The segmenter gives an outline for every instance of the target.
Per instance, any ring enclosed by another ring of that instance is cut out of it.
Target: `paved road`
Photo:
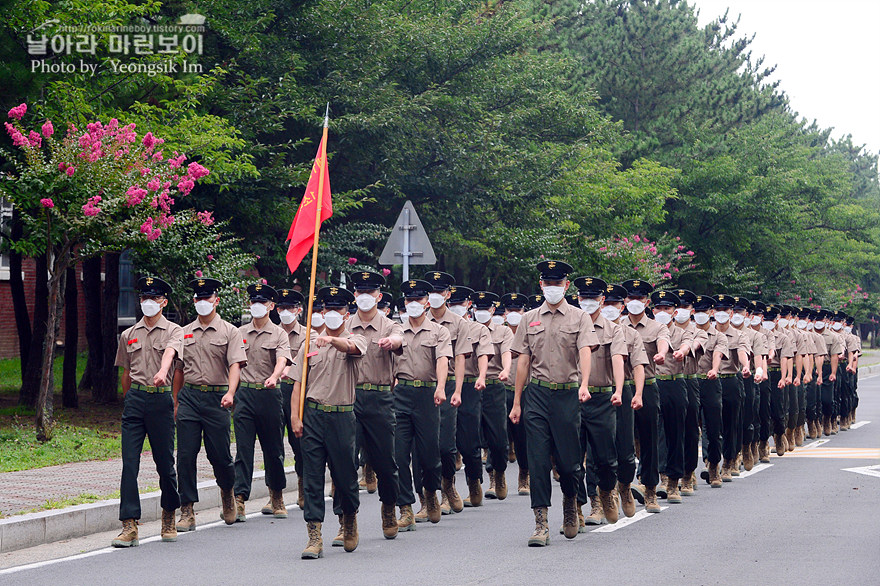
[[[0,555],[0,584],[92,584],[127,582],[149,584],[279,583],[283,580],[298,583],[546,584],[583,583],[603,576],[627,583],[747,584],[751,583],[806,584],[880,584],[880,376],[861,381],[859,421],[871,421],[818,445],[808,445],[716,490],[701,483],[696,495],[653,516],[638,512],[634,522],[604,527],[569,541],[554,531],[550,548],[528,548],[525,543],[534,525],[528,498],[512,495],[505,502],[489,501],[482,507],[444,518],[438,525],[420,524],[418,530],[388,541],[381,536],[377,495],[362,494],[360,547],[351,555],[328,545],[338,526],[328,510],[324,559],[304,562],[298,557],[306,542],[305,526],[295,505],[288,520],[275,520],[256,513],[261,503],[250,503],[253,514],[246,523],[228,527],[217,522],[217,510],[199,514],[200,529],[171,544],[144,539],[140,548],[114,550],[105,547],[115,532]],[[561,524],[561,495],[556,491],[550,517],[554,530]],[[141,536],[158,534],[156,522],[142,527]],[[872,468],[876,475],[858,474],[844,468]],[[507,472],[509,481],[515,480],[515,466]]]

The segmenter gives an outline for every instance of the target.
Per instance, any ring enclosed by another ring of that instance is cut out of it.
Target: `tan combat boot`
[[[657,501],[657,495],[655,487],[649,487],[645,486],[645,510],[649,513],[660,513],[662,509],[661,508]]]
[[[708,468],[709,476],[709,483],[712,488],[721,488],[723,484],[721,477],[718,470],[718,464],[710,464]]]
[[[586,525],[601,525],[607,522],[605,518],[600,499],[598,496],[590,496],[590,508],[591,506],[590,514],[584,518]]]
[[[608,523],[613,524],[617,522],[619,517],[619,504],[617,495],[614,489],[606,491],[599,488],[599,499],[600,499],[604,516]]]
[[[371,494],[376,493],[378,486],[377,478],[375,472],[370,464],[365,464],[363,468],[364,479],[365,483],[365,487],[368,493]]]
[[[815,439],[815,424],[814,420],[811,420],[807,421],[807,439]]]
[[[693,496],[695,491],[696,485],[695,479],[693,473],[685,473],[684,477],[681,479],[681,483],[680,492],[681,496]]]
[[[832,435],[835,435],[839,433],[840,429],[840,423],[838,418],[836,417],[832,417]]]
[[[533,547],[541,547],[549,545],[550,540],[547,516],[548,508],[546,507],[538,507],[533,509],[535,516],[535,520],[536,524],[534,532],[528,541],[528,546]]]
[[[682,496],[679,489],[679,479],[670,477],[667,481],[667,501],[672,504],[682,504]]]
[[[179,520],[176,527],[177,531],[181,532],[194,531],[196,527],[193,508],[193,503],[186,503],[181,506],[180,512],[181,511]]]
[[[575,495],[569,496],[563,495],[563,533],[568,540],[576,537],[579,532],[579,525],[577,513],[577,504]]]
[[[227,489],[221,489],[222,517],[224,521],[227,525],[232,525],[236,520],[236,506],[232,488]]]
[[[617,489],[621,504],[621,507],[626,517],[633,517],[636,511],[635,502],[633,498],[629,484],[623,485],[625,484],[617,483]]]
[[[741,458],[741,454],[740,452],[731,464],[730,468],[731,476],[734,477],[738,477],[740,474]]]
[[[441,491],[441,500],[440,505],[441,515],[447,515],[452,514],[451,506],[449,502],[448,497],[445,493]]]
[[[786,451],[784,440],[784,435],[780,434],[776,434],[774,437],[775,450],[776,454],[780,457],[784,455]]]
[[[440,505],[437,500],[436,491],[425,491],[425,506],[427,518],[430,522],[435,524],[440,521],[442,512],[441,511]]]
[[[321,533],[322,524],[319,523],[307,522],[308,543],[301,555],[301,559],[315,559],[323,557],[323,543]]]
[[[243,495],[235,495],[235,522],[246,522],[247,520],[245,508],[245,503]]]
[[[304,489],[303,480],[300,476],[298,479],[298,487],[297,504],[302,511],[304,508]]]
[[[762,463],[770,463],[769,450],[769,446],[767,440],[762,440],[759,445],[759,461]]]
[[[344,519],[342,514],[338,514],[339,529],[337,534],[334,538],[331,544],[332,547],[342,547],[344,544]]]
[[[798,447],[802,446],[804,442],[805,436],[804,429],[802,425],[795,430],[795,442]]]
[[[823,432],[825,436],[830,436],[831,434],[831,420],[830,416],[827,416],[823,417]]]
[[[161,528],[161,540],[164,542],[176,542],[178,534],[175,525],[175,511],[173,510],[168,511],[163,509],[162,513]]]
[[[456,453],[455,462],[455,469],[456,471],[460,471],[463,465],[462,457],[460,453]]]
[[[516,462],[516,456],[515,447],[513,442],[511,442],[510,444],[509,442],[508,457],[508,463],[512,463]]]
[[[664,474],[660,474],[660,483],[655,487],[657,496],[662,499],[667,498],[668,494],[666,489],[668,482],[668,477]]]
[[[420,507],[419,511],[415,514],[414,518],[416,523],[427,522],[428,520],[428,513],[426,503],[425,493],[423,490],[418,496],[420,503]]]
[[[394,539],[397,535],[399,531],[397,520],[395,516],[395,508],[393,504],[381,503],[381,515],[383,535],[387,539]]]
[[[111,543],[112,547],[120,548],[135,547],[139,545],[137,524],[137,520],[132,518],[123,520],[123,528],[121,532]]]
[[[488,499],[497,499],[495,480],[495,476],[494,471],[490,471],[492,472],[488,472],[489,482],[489,486],[484,495]]]
[[[416,531],[416,523],[411,505],[405,505],[400,507],[400,517],[397,523],[400,532]]]
[[[529,474],[528,470],[524,470],[520,469],[518,476],[518,495],[530,495],[530,489]]]
[[[342,515],[343,519],[344,551],[349,552],[353,552],[357,547],[359,542],[359,538],[356,513]]]
[[[288,518],[288,513],[283,498],[283,493],[279,490],[270,490],[270,502],[272,506],[272,513],[275,518],[281,518],[285,519]]]
[[[273,509],[272,505],[271,494],[269,498],[269,499],[265,505],[261,508],[261,514],[266,515],[272,515],[273,513]]]
[[[478,507],[482,505],[483,495],[481,484],[479,479],[471,479],[473,480],[468,480],[469,496],[464,500],[463,505],[467,507]]]
[[[455,487],[455,477],[450,478],[443,478],[441,481],[441,489],[444,495],[448,500],[451,511],[457,513],[462,511],[464,506],[462,500]]]
[[[493,471],[495,482],[495,493],[498,500],[505,500],[508,494],[508,489],[506,484],[506,480],[505,473],[501,471]]]
[[[743,450],[742,459],[742,464],[745,471],[749,471],[753,469],[754,465],[754,461],[752,455],[751,445],[746,445]]]
[[[732,482],[732,472],[731,474],[733,463],[725,458],[721,470],[721,478],[722,482]]]

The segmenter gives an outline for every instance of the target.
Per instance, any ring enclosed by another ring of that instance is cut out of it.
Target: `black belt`
[[[203,392],[226,392],[230,389],[228,385],[196,385],[189,383],[185,383],[185,385],[195,390]]]
[[[306,403],[306,406],[320,411],[327,412],[349,412],[353,411],[353,405],[326,405],[318,403],[312,400],[308,400]]]
[[[161,393],[170,392],[173,388],[170,386],[154,386],[142,385],[135,383],[130,384],[130,389],[138,390],[149,393]]]
[[[531,378],[531,383],[552,390],[565,390],[577,388],[580,384],[576,382],[562,383],[555,383],[543,381],[535,378]]]
[[[373,391],[391,391],[392,387],[389,385],[376,385],[368,383],[363,383],[365,384],[355,386],[356,390]]]
[[[432,388],[437,386],[437,381],[427,381],[413,380],[399,379],[398,384],[417,388],[426,387]]]

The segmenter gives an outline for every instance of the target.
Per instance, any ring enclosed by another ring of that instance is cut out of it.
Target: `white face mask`
[[[249,309],[251,314],[255,318],[260,318],[265,317],[268,313],[268,309],[264,304],[260,303],[252,303]]]
[[[591,315],[596,312],[599,308],[599,301],[595,299],[587,299],[579,301],[579,305],[582,310]]]
[[[762,321],[760,316],[753,316],[750,322],[751,325],[754,326],[761,324],[761,320]]]
[[[851,334],[852,332],[852,327],[850,326],[846,326],[844,329],[845,333],[847,334]]]
[[[727,323],[730,319],[730,313],[723,311],[719,311],[714,314],[715,320],[718,324],[723,324]]]
[[[462,317],[467,313],[467,309],[465,305],[454,305],[447,308],[453,313]],[[434,307],[433,305],[432,303],[432,307]]]
[[[564,299],[565,288],[560,286],[545,286],[543,289],[543,293],[545,298],[549,304],[554,305],[562,301],[563,297]]]
[[[502,316],[498,315],[492,315],[491,320],[492,323],[496,325],[501,325],[504,323],[504,319]]]
[[[807,331],[813,331],[814,327],[814,324],[810,323],[808,323],[807,326]]]
[[[797,328],[802,330],[806,328],[807,324],[807,322],[805,319],[801,319],[797,321]]]
[[[775,327],[776,326],[775,322],[771,321],[763,321],[762,325],[765,328],[772,331]]]
[[[200,300],[195,302],[195,308],[197,312],[200,316],[206,316],[210,314],[214,310],[214,306],[213,302],[206,300]]]
[[[474,319],[479,323],[483,324],[488,323],[492,316],[490,310],[478,310],[480,309],[474,311]]]
[[[604,318],[610,321],[615,321],[619,318],[621,311],[620,309],[614,306],[606,306],[602,308],[601,313]]]
[[[159,313],[161,309],[160,304],[154,300],[149,299],[144,301],[140,303],[142,312],[146,317],[152,317]]]
[[[339,329],[342,325],[344,321],[344,315],[334,310],[331,310],[324,314],[324,318],[326,326],[330,330],[335,330]]]
[[[738,327],[743,324],[745,320],[745,316],[741,314],[733,314],[730,319],[732,325],[736,327]]]
[[[789,322],[790,321],[786,318],[780,318],[778,321],[778,326],[779,324],[780,328],[784,328],[788,326]]]
[[[835,322],[832,324],[832,328],[834,331],[838,331],[842,329],[842,327],[843,327],[841,322]]]
[[[686,323],[690,318],[690,309],[678,308],[675,312],[674,317],[675,321],[680,324]]]
[[[323,314],[317,312],[312,314],[311,321],[311,328],[318,328],[322,327],[325,323],[325,319]]]
[[[710,317],[708,313],[704,312],[696,312],[694,315],[695,322],[699,325],[704,325],[708,322]]]
[[[518,312],[509,312],[505,318],[508,324],[512,326],[518,326],[521,322],[523,314]]]
[[[443,306],[445,302],[445,299],[443,295],[439,293],[430,293],[428,297],[429,303],[431,308],[437,309]]]
[[[362,311],[367,312],[371,310],[375,307],[377,303],[377,299],[371,295],[367,294],[360,294],[356,296],[355,301],[358,307]]]
[[[290,324],[296,319],[296,315],[292,311],[288,310],[280,310],[279,315],[280,321],[284,324]]]
[[[655,312],[654,317],[655,321],[663,325],[669,324],[672,320],[672,315],[664,311],[659,311],[659,310]]]
[[[409,317],[414,318],[418,318],[424,313],[425,309],[424,305],[421,303],[413,301],[408,303],[405,305],[406,313]]]
[[[632,299],[626,303],[626,307],[629,313],[633,315],[638,315],[642,314],[645,310],[645,303],[639,300]]]
[[[823,330],[825,327],[825,323],[820,321],[820,322],[815,323],[815,329],[818,330]]]

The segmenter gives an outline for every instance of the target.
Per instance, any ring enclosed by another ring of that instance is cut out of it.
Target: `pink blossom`
[[[637,243],[639,243],[641,240],[640,236],[637,234],[633,236],[633,240]]]
[[[73,176],[75,171],[75,167],[73,166],[68,166],[65,171],[68,176],[71,177]]]
[[[97,215],[101,210],[93,204],[92,205],[91,201],[86,204],[82,206],[83,214],[89,217]]]
[[[212,212],[208,211],[204,211],[202,212],[198,212],[197,216],[200,222],[207,226],[214,224],[214,220],[212,216]]]
[[[679,269],[676,267],[674,267],[673,270],[673,272],[677,273],[678,271],[679,273]]]
[[[132,206],[137,205],[141,203],[147,194],[146,190],[137,185],[133,185],[127,190],[126,195],[128,196],[127,205]]]
[[[387,269],[388,268],[383,268],[382,271],[383,276],[387,277],[391,274],[391,270]]]
[[[159,225],[163,227],[167,227],[173,224],[175,220],[175,216],[168,214],[163,214],[159,219]]]
[[[68,164],[65,162],[61,162],[60,164],[59,162],[58,169],[63,172]]]
[[[255,255],[256,259],[258,260],[262,257],[259,255]]]
[[[791,284],[793,285],[797,283],[796,282],[795,280],[791,280]]]
[[[208,261],[212,261],[214,260],[214,256],[210,254],[206,256]]]
[[[181,166],[185,159],[185,154],[181,154],[172,158],[169,158],[168,162],[170,169],[175,169],[181,167]],[[177,153],[175,150],[175,156]]]
[[[355,257],[350,257],[348,260],[348,264],[351,265],[352,265],[356,264],[357,260]]]
[[[152,230],[153,226],[153,217],[148,217],[143,223],[140,228],[140,232],[145,234],[149,234]]]
[[[163,155],[162,151],[159,151],[155,153],[152,158],[156,161],[160,161],[163,159]]]
[[[189,176],[196,180],[209,174],[208,170],[197,162],[191,162],[187,167]]]
[[[683,245],[679,245],[676,249],[676,251],[679,251],[684,250],[685,246]]]
[[[800,295],[795,295],[794,298],[796,301],[800,301],[801,297]]]
[[[152,151],[156,144],[155,138],[151,132],[148,132],[142,140],[142,145],[146,148],[148,152],[152,152]]]
[[[663,273],[663,278],[666,279],[671,279],[672,275],[670,274],[672,273],[666,272]]]
[[[599,251],[603,252],[607,251],[607,247],[605,246],[598,248]]]
[[[687,253],[687,255],[692,257],[693,256],[695,255],[694,251],[690,250],[688,250]]]
[[[179,182],[177,186],[179,191],[184,195],[189,195],[194,186],[194,181],[187,177]]]
[[[41,205],[45,208],[52,208],[54,207],[54,203],[52,199],[50,198],[42,198],[40,201]]]
[[[14,119],[21,120],[25,114],[27,110],[27,105],[24,103],[20,104],[20,105],[9,110],[8,115],[9,117]]]
[[[679,237],[675,237],[676,242],[677,241],[679,241],[682,239]]]
[[[203,274],[201,270],[197,270],[196,272],[195,270],[195,276],[199,278],[200,278],[204,275]]]
[[[39,133],[34,131],[30,131],[28,137],[30,145],[36,148],[41,148],[42,138]]]
[[[264,278],[262,278],[261,281],[262,284],[267,284],[267,280]]]
[[[14,146],[24,146],[29,144],[28,140],[21,132],[8,122],[5,122],[4,124],[8,133],[12,139]]]
[[[157,191],[159,190],[161,186],[161,182],[159,178],[155,177],[149,181],[147,185],[148,189],[152,191]]]
[[[42,126],[41,130],[46,139],[54,134],[54,128],[51,121],[47,120]]]

